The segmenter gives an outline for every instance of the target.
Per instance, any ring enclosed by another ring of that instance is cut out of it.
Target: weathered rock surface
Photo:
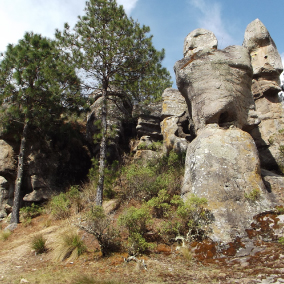
[[[258,127],[254,129],[250,132],[256,142],[259,152],[262,166],[268,169],[276,169],[280,159],[281,159],[281,154],[279,151],[280,144],[276,142],[276,141],[281,139],[277,138],[280,130],[284,129],[284,117],[283,108],[279,100],[278,94],[281,90],[279,77],[283,69],[281,58],[277,50],[276,46],[267,29],[259,19],[256,19],[248,25],[245,34],[243,45],[245,47],[249,50],[253,69],[252,92],[254,96],[257,114],[261,122]],[[270,143],[273,139],[275,143]]]
[[[189,142],[193,139],[193,135],[191,119],[189,116],[187,105],[184,98],[178,90],[172,88],[168,88],[163,92],[162,99],[163,97],[162,111],[161,116],[163,120],[161,123],[161,130],[163,137],[163,152],[167,153],[172,150],[179,152],[186,152],[187,146]]]
[[[138,117],[138,122],[136,127],[137,133],[139,138],[143,136],[150,136],[152,139],[157,140],[162,140],[163,137],[161,133],[161,129],[160,125],[161,119],[162,104],[161,102],[157,102],[146,106],[147,105],[136,105],[133,111],[133,115],[134,117]]]
[[[213,214],[213,223],[210,225],[212,230],[210,237],[213,241],[220,242],[231,242],[237,237],[246,237],[246,229],[250,227],[254,216],[259,213],[271,210],[275,205],[275,196],[267,191],[263,183],[260,172],[260,165],[257,150],[254,142],[251,136],[247,133],[237,128],[223,129],[216,125],[209,125],[200,131],[197,137],[188,145],[185,167],[184,183],[182,189],[182,193],[185,198],[192,193],[200,197],[205,197],[208,201],[208,208]],[[255,198],[253,198],[253,193],[257,193]]]
[[[209,51],[216,50],[218,42],[217,39],[214,34],[210,31],[200,28],[195,30],[188,34],[189,35],[185,38],[183,51],[184,57],[192,56],[195,53],[202,51],[208,52]]]
[[[216,51],[193,55],[189,58],[187,57],[177,62],[174,67],[178,89],[182,94],[188,104],[189,111],[192,117],[196,130],[203,128],[208,124],[216,123],[221,126],[228,126],[233,125],[239,128],[245,127],[248,123],[248,116],[249,110],[254,110],[254,102],[251,93],[252,67],[251,68],[250,57],[247,49],[240,46],[230,46],[222,50],[216,50]]]
[[[0,175],[12,173],[14,172],[16,166],[16,162],[15,160],[13,147],[4,140],[0,139]]]

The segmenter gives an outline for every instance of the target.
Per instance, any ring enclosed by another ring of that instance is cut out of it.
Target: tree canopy
[[[20,150],[18,158],[17,179],[16,177],[14,199],[11,223],[19,223],[19,208],[21,184],[25,154],[25,146],[31,130],[40,129],[43,133],[51,128],[52,125],[62,119],[64,114],[68,112],[75,111],[82,107],[84,101],[81,96],[79,90],[80,82],[73,67],[69,65],[64,61],[60,51],[55,47],[55,42],[36,34],[30,33],[26,33],[23,39],[16,45],[9,45],[5,54],[2,54],[2,59],[0,63],[0,82],[1,126],[5,129],[9,128],[14,123],[18,124],[22,130]]]
[[[142,101],[141,96],[157,98],[157,87],[151,90],[156,90],[151,94],[146,94],[141,90],[151,89],[150,86],[157,85],[158,79],[163,79],[166,83],[162,87],[170,85],[169,74],[167,70],[161,66],[161,61],[164,56],[164,49],[160,52],[155,49],[152,43],[152,36],[148,35],[150,28],[140,24],[127,16],[122,6],[118,6],[115,0],[91,0],[86,2],[85,15],[80,18],[72,31],[67,23],[63,32],[57,31],[56,35],[61,44],[62,49],[66,50],[66,57],[77,67],[82,79],[82,89],[89,93],[100,90],[102,98],[101,119],[101,125],[102,137],[100,145],[100,154],[99,177],[97,192],[97,206],[102,204],[106,152],[107,114],[107,101],[109,96],[113,94],[112,89],[124,91],[134,100]]]

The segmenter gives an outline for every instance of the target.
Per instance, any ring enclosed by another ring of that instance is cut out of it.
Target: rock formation
[[[283,108],[279,100],[278,94],[281,90],[279,77],[283,69],[281,58],[277,50],[276,46],[267,29],[258,18],[251,23],[246,28],[243,45],[249,50],[253,71],[252,90],[258,115],[261,122],[258,127],[254,128],[250,133],[254,138],[259,151],[262,166],[268,169],[276,169],[279,164],[284,166],[279,148],[282,144],[283,138],[279,131],[284,130]]]
[[[175,63],[174,67],[178,89],[185,99],[194,126],[196,137],[187,147],[184,182],[182,189],[182,195],[185,200],[192,194],[202,197],[206,197],[208,204],[207,208],[212,214],[209,237],[220,247],[227,243],[242,240],[244,248],[250,241],[247,232],[254,219],[258,214],[271,211],[280,201],[276,193],[268,187],[269,183],[281,182],[274,177],[266,178],[264,183],[261,176],[260,162],[257,149],[253,137],[258,143],[256,134],[252,137],[248,132],[252,133],[259,132],[261,138],[269,124],[277,123],[281,117],[282,109],[277,112],[275,119],[272,110],[276,102],[276,98],[272,99],[272,93],[276,96],[279,89],[277,79],[282,69],[276,47],[262,23],[257,19],[248,26],[243,46],[230,46],[222,50],[216,50],[217,44],[214,34],[205,30],[195,30],[186,37],[184,45],[184,58]],[[268,104],[258,100],[267,97],[272,101]],[[271,131],[279,130],[274,127]]]

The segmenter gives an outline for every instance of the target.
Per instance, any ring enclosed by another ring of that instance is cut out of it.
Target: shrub
[[[70,216],[70,210],[69,210],[71,205],[70,201],[65,193],[60,193],[59,195],[52,197],[52,198],[49,203],[51,214],[55,219],[64,219]]]
[[[83,241],[76,231],[73,230],[75,229],[69,229],[62,232],[62,233],[57,240],[56,246],[54,252],[54,259],[57,261],[62,261],[66,259],[73,260],[77,258],[86,251],[86,247]]]
[[[101,206],[94,206],[86,215],[86,225],[80,225],[81,228],[94,236],[97,240],[100,246],[101,251],[103,256],[104,256],[111,252],[120,250],[121,245],[120,242],[120,236],[119,231],[115,229],[109,217],[105,213]]]
[[[145,241],[144,235],[147,231],[147,227],[152,223],[150,211],[148,206],[145,205],[138,209],[134,207],[128,209],[120,216],[118,221],[121,226],[125,227],[128,231],[129,236],[128,241],[128,245],[130,255],[135,255],[139,253],[142,253],[151,248],[150,244]]]
[[[153,207],[154,211],[154,213],[158,218],[167,217],[169,213],[170,207],[171,209],[170,200],[170,196],[165,189],[161,189],[163,190],[160,190],[157,197],[154,197],[146,203],[151,207]]]
[[[32,202],[31,206],[22,207],[20,210],[20,216],[24,219],[30,218],[34,218],[38,216],[43,213],[43,208],[33,203]]]
[[[278,240],[279,243],[284,246],[284,237],[280,237]]]
[[[36,235],[32,240],[31,245],[32,249],[36,251],[35,252],[38,254],[41,254],[45,252],[46,250],[47,252],[46,244],[46,240],[41,233],[40,235]]]

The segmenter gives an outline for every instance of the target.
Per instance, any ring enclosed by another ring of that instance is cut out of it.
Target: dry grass
[[[86,247],[83,241],[79,235],[75,228],[69,227],[70,228],[65,228],[58,236],[55,241],[53,245],[54,246],[53,259],[56,261],[62,261],[68,259],[68,261],[73,261],[86,251]]]
[[[12,233],[10,230],[4,230],[0,232],[0,240],[4,241],[8,240],[8,239]]]

